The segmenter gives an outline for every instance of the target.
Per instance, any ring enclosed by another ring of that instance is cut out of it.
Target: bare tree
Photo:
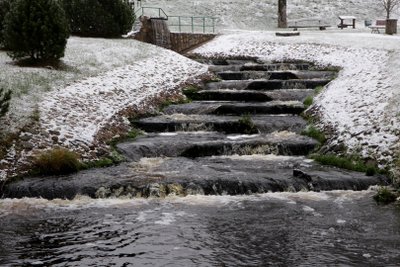
[[[287,6],[287,0],[278,0],[278,28],[287,28],[287,14],[286,10]]]
[[[393,10],[400,4],[400,0],[380,0],[381,6],[385,9],[386,15],[386,19],[390,19],[390,16]]]

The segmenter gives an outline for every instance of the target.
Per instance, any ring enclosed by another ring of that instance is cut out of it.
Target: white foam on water
[[[304,206],[302,207],[303,211],[309,212],[313,212],[316,210],[308,206]]]
[[[243,201],[249,201],[256,202],[272,200],[293,204],[304,202],[332,201],[339,205],[366,197],[372,196],[374,190],[356,191],[348,191],[336,190],[338,191],[320,192],[299,192],[293,193],[287,192],[232,196],[227,195],[218,196],[191,195],[184,197],[170,196],[164,199],[150,199],[138,198],[132,199],[120,198],[98,199],[93,199],[86,196],[79,196],[72,200],[67,200],[59,199],[49,200],[38,198],[4,199],[0,199],[0,218],[10,214],[28,214],[33,213],[38,210],[72,210],[96,208],[108,208],[112,207],[119,208],[143,207],[153,203],[167,205],[179,203],[184,205],[221,207],[232,206],[241,208]],[[155,211],[157,209],[152,209],[139,213],[138,221],[146,221],[146,213]],[[169,217],[166,215],[159,222],[163,221],[167,222]],[[174,216],[184,216],[179,210]],[[305,211],[312,211],[310,207],[305,209]],[[321,215],[314,211],[316,217]]]
[[[300,156],[285,156],[270,154],[265,154],[267,155],[261,154],[245,155],[241,155],[236,154],[232,155],[212,156],[212,158],[221,158],[237,160],[249,160],[247,161],[255,160],[274,161],[283,161],[296,160],[300,159],[305,161],[303,162],[307,162],[305,158]]]
[[[341,219],[337,219],[336,223],[337,222],[339,224],[345,224],[346,222],[346,220]]]
[[[165,225],[169,225],[174,222],[176,221],[175,216],[173,213],[162,213],[161,219],[154,222],[154,224]]]
[[[146,221],[146,212],[143,212],[141,211],[136,219],[140,222],[142,222]]]
[[[259,136],[259,134],[255,134],[253,135],[229,135],[228,134],[227,139],[232,140],[248,139],[249,139]]]
[[[179,135],[175,132],[163,132],[165,133],[160,133],[157,135],[162,136],[174,136]]]

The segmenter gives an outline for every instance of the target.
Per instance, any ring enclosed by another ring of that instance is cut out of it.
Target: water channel
[[[83,197],[71,201],[59,200],[50,201],[41,199],[0,200],[0,266],[7,266],[400,266],[400,209],[395,206],[377,206],[372,199],[372,191],[334,191],[329,192],[270,193],[250,196],[206,196],[170,197],[166,199],[91,199]]]
[[[86,170],[77,174],[55,177],[40,177],[16,181],[5,186],[0,204],[0,266],[400,266],[400,209],[397,205],[379,206],[371,199],[374,192],[368,187],[387,183],[386,178],[378,175],[370,176],[360,173],[320,165],[305,157],[318,147],[318,142],[310,137],[300,135],[307,123],[299,114],[304,111],[303,99],[314,94],[314,88],[329,83],[336,75],[330,71],[316,70],[309,63],[267,63],[240,59],[214,63],[209,67],[222,78],[191,93],[192,103],[168,106],[158,116],[136,120],[135,126],[145,131],[144,135],[116,146],[128,161],[119,165],[103,169]]]

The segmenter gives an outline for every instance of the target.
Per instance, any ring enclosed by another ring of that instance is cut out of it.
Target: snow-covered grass
[[[42,98],[43,93],[57,89],[61,89],[74,82],[91,76],[96,76],[113,69],[134,63],[145,58],[151,57],[155,54],[157,50],[148,45],[131,40],[117,39],[112,40],[88,38],[78,38],[74,37],[69,39],[63,60],[63,66],[61,70],[56,70],[49,68],[33,68],[16,66],[4,51],[0,51],[0,87],[12,90],[13,94],[10,116],[11,123],[7,126],[14,131],[16,127],[20,127],[28,122],[32,114],[37,108]]]
[[[24,68],[13,65],[5,52],[0,51],[0,86],[11,89],[14,93],[9,117],[0,126],[12,131],[22,128],[35,118],[39,124],[32,134],[24,135],[24,140],[35,144],[56,144],[75,149],[91,146],[100,130],[116,118],[118,113],[132,106],[140,106],[150,98],[170,90],[189,79],[206,73],[206,67],[181,56],[176,53],[132,40],[111,40],[73,37],[69,39],[63,63],[65,67],[61,70],[41,68]],[[343,69],[339,75],[315,101],[321,112],[323,125],[332,127],[336,132],[336,142],[343,143],[353,150],[362,152],[364,156],[373,156],[383,163],[391,161],[399,137],[400,97],[400,78],[396,72],[400,68],[399,37],[370,34],[368,29],[355,30],[302,31],[299,38],[276,38],[272,32],[234,32],[217,38],[208,44],[196,50],[197,53],[208,56],[235,56],[240,55],[261,57],[267,60],[295,59],[312,61],[322,65],[335,65]],[[210,0],[142,0],[143,6],[161,7],[170,15],[185,15],[216,16],[219,29],[275,29],[277,17],[277,0],[222,0],[217,2]],[[377,0],[288,0],[288,18],[295,19],[310,17],[322,17],[331,22],[334,27],[337,22],[337,15],[356,15],[359,27],[365,19],[383,18],[384,13]],[[18,164],[30,155],[32,151],[20,153],[12,145],[6,157],[9,161]],[[2,162],[0,161],[0,179],[13,171],[13,166],[1,170]]]
[[[195,50],[194,53],[210,57],[249,56],[258,57],[266,61],[299,60],[310,61],[322,66],[336,66],[342,68],[336,80],[332,81],[322,93],[317,97],[314,105],[320,112],[322,126],[332,129],[336,135],[331,144],[333,146],[343,144],[353,152],[361,153],[365,158],[372,158],[383,164],[392,162],[395,151],[398,147],[400,123],[400,100],[399,96],[400,78],[397,73],[400,61],[398,44],[400,40],[399,36],[388,36],[354,32],[349,30],[342,32],[333,31],[321,32],[317,31],[303,32],[300,37],[289,38],[275,37],[273,32],[244,32],[228,34],[218,37],[209,43]]]
[[[225,29],[246,29],[259,30],[274,29],[277,25],[277,8],[278,0],[221,0],[217,1],[213,0],[142,0],[142,6],[159,7],[163,8],[168,15],[175,16],[212,16],[216,17],[217,28],[221,31]],[[352,15],[357,17],[357,24],[362,25],[367,18],[373,20],[386,17],[384,11],[378,0],[287,0],[287,11],[289,20],[308,18],[322,18],[327,21],[333,26],[337,24],[339,15]],[[393,16],[395,18],[399,16],[397,9]]]
[[[0,166],[6,166],[7,171],[2,170],[0,174],[3,178],[21,164],[39,148],[43,149],[53,146],[61,146],[76,151],[92,152],[96,137],[102,129],[114,123],[114,120],[126,122],[120,114],[130,108],[138,108],[148,101],[160,95],[171,93],[183,83],[207,73],[207,67],[169,50],[132,40],[111,40],[84,38],[71,38],[68,43],[65,57],[63,61],[66,66],[64,70],[55,70],[43,68],[28,68],[20,67],[10,64],[11,60],[2,53],[1,69],[0,73],[2,77],[0,85],[13,90],[14,96],[9,116],[3,125],[10,131],[25,128],[20,135],[24,141],[24,151],[17,151],[15,146],[11,147],[6,156],[6,160],[0,161]],[[26,125],[31,121],[35,117],[37,121],[35,129],[26,129]],[[32,116],[34,112],[38,112],[38,116]],[[14,162],[11,167],[9,162]]]

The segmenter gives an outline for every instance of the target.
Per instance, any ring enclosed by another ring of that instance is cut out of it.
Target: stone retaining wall
[[[197,46],[205,42],[212,40],[216,35],[214,34],[207,34],[187,33],[170,33],[172,49],[173,50],[179,53],[184,52],[189,49]]]
[[[187,33],[170,33],[169,31],[163,30],[153,29],[155,23],[151,23],[152,19],[147,17],[141,17],[140,20],[142,24],[139,32],[135,34],[134,39],[144,42],[150,43],[161,46],[165,48],[170,49],[179,53],[185,52],[189,49],[194,48],[205,42],[209,41],[214,38],[216,34]],[[161,38],[164,42],[158,42]],[[161,36],[159,35],[170,35],[168,36]],[[170,39],[167,42],[166,39]]]

